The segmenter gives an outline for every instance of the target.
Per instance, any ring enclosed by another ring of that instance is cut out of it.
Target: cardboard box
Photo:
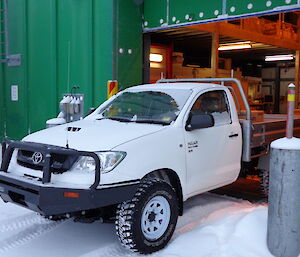
[[[263,122],[264,120],[264,111],[258,110],[251,110],[251,118],[252,122]],[[241,112],[239,116],[240,119],[245,119],[246,117],[246,112],[245,110],[241,110]]]
[[[300,116],[300,109],[295,109],[294,114],[298,116]]]
[[[172,63],[175,64],[180,64],[182,65],[184,61],[183,54],[184,53],[177,52],[173,52],[172,59]]]

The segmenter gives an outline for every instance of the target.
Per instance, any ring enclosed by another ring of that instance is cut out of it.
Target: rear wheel
[[[117,212],[116,227],[117,234],[122,244],[127,248],[133,251],[145,254],[157,251],[163,248],[169,241],[173,233],[176,226],[178,215],[178,203],[174,189],[166,182],[156,179],[148,179],[142,182],[133,199],[119,205]]]

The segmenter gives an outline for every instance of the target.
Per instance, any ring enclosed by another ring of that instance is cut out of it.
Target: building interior
[[[152,83],[162,78],[197,78],[230,77],[239,79],[242,83],[250,104],[253,119],[258,122],[263,120],[263,114],[272,114],[276,113],[283,114],[287,113],[287,88],[290,83],[299,84],[299,54],[298,47],[300,35],[300,12],[288,12],[270,15],[194,25],[185,26],[149,33],[151,42],[150,57],[150,82]],[[298,105],[294,114],[300,114]],[[300,92],[296,92],[297,97]]]

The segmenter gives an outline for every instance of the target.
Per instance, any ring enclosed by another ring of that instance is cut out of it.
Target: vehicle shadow
[[[5,235],[1,236],[0,245],[0,257],[51,257],[102,257],[121,256],[125,257],[142,256],[131,252],[124,248],[120,243],[115,233],[114,224],[103,224],[96,222],[90,224],[74,223],[72,220],[58,221],[59,222],[46,220],[41,218],[29,221],[23,226],[13,225],[17,222],[13,219],[6,223],[6,227],[15,226],[15,228]],[[187,200],[184,205],[184,215],[179,218],[175,233],[170,244],[180,235],[190,230],[203,219],[216,210],[228,207],[241,200],[210,193],[206,193]],[[152,256],[159,256],[159,252],[151,255]],[[27,214],[23,217],[29,219]],[[33,219],[32,214],[28,214]],[[17,219],[22,219],[22,216]]]

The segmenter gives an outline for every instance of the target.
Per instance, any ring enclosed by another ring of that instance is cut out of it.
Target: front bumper
[[[4,154],[0,171],[0,196],[6,202],[12,202],[47,216],[54,215],[62,215],[68,213],[75,213],[81,211],[96,209],[115,204],[131,199],[135,193],[139,184],[139,180],[126,182],[119,184],[106,185],[106,188],[99,188],[100,178],[100,161],[98,155],[92,152],[86,152],[54,146],[36,143],[26,142],[21,142],[5,141],[2,146],[2,150]],[[55,154],[71,155],[75,157],[84,156],[92,157],[95,161],[96,166],[94,183],[87,189],[55,187],[51,182],[52,170],[51,172],[52,156]],[[16,176],[7,171],[15,149],[24,150],[41,153],[45,158],[42,171],[43,175],[41,181]]]
[[[19,180],[0,170],[0,196],[5,202],[9,202],[17,204],[39,213],[45,216],[58,215],[62,215],[68,213],[74,213],[85,210],[95,209],[123,202],[132,198],[136,191],[139,183],[137,181],[119,186],[110,187],[101,189],[81,189],[59,188],[31,183]],[[79,197],[74,198],[66,197],[64,193],[75,193]]]

